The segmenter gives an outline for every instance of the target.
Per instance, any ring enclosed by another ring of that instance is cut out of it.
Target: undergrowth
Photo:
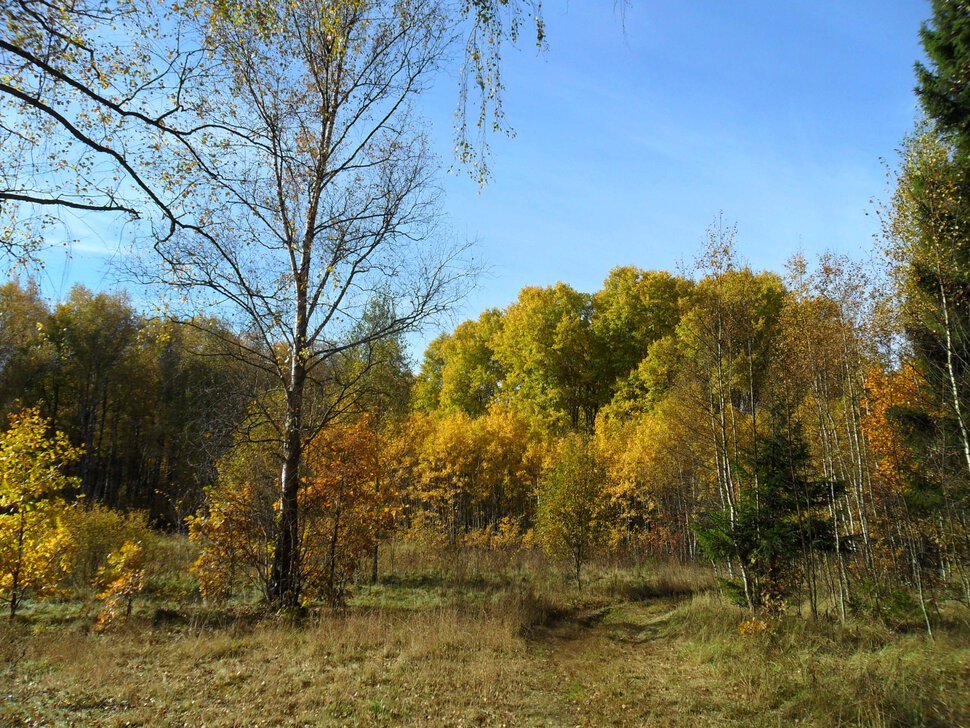
[[[752,615],[718,594],[709,569],[672,563],[593,563],[580,591],[555,566],[534,553],[471,551],[424,555],[406,543],[383,552],[378,584],[361,583],[341,610],[315,605],[298,614],[276,614],[249,600],[206,606],[185,589],[156,592],[137,602],[131,617],[98,634],[93,628],[97,611],[87,602],[29,604],[17,622],[0,624],[0,724],[303,725],[786,725],[945,726],[970,725],[970,632],[965,609],[940,622],[932,641],[912,625],[858,616],[845,623],[790,614]]]
[[[900,633],[877,621],[850,620],[844,624],[828,619],[813,620],[793,614],[761,618],[762,629],[743,629],[751,620],[749,613],[715,594],[695,596],[671,612],[664,635],[681,643],[681,654],[687,659],[715,664],[721,679],[740,694],[739,706],[754,716],[769,714],[781,724],[804,722],[816,725],[914,726],[957,726],[970,724],[970,643],[967,632],[955,623],[947,629],[938,629],[935,641],[916,631]]]

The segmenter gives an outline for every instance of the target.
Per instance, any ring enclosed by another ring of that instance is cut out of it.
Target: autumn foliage
[[[110,555],[106,567],[102,569],[100,576],[104,589],[97,597],[104,603],[97,620],[98,626],[103,628],[120,617],[130,617],[135,599],[144,589],[146,584],[145,561],[145,551],[141,543],[126,540],[121,547]]]
[[[42,595],[56,586],[61,575],[60,566],[67,556],[70,545],[63,521],[68,505],[65,497],[77,481],[63,474],[62,468],[79,458],[80,450],[72,445],[62,433],[50,433],[49,426],[36,409],[29,409],[11,416],[8,429],[0,434],[0,593],[9,606],[9,615],[13,618],[22,599],[28,594]]]
[[[394,482],[384,479],[380,439],[368,417],[355,422],[330,427],[317,436],[308,447],[306,474],[298,497],[301,514],[300,551],[301,590],[307,600],[319,598],[337,606],[343,602],[349,582],[355,577],[381,537],[390,532],[395,520],[397,499]],[[205,599],[224,600],[245,589],[256,588],[266,595],[270,576],[273,542],[277,522],[278,502],[272,451],[260,446],[242,445],[221,463],[221,484],[209,489],[206,513],[187,518],[190,537],[202,550],[193,567]]]
[[[366,417],[357,422],[326,430],[313,440],[307,454],[308,474],[301,496],[304,527],[301,536],[301,565],[307,598],[320,597],[335,607],[342,604],[349,585],[361,568],[363,559],[372,553],[379,538],[388,534],[395,523],[398,508],[394,484],[383,476],[382,452],[379,436]]]

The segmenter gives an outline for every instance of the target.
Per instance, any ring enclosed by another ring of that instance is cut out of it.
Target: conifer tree
[[[748,585],[725,580],[725,589],[753,609],[762,607],[777,608],[797,586],[810,552],[831,550],[834,546],[833,525],[825,508],[837,484],[811,477],[811,458],[807,444],[796,423],[777,424],[764,436],[747,458],[754,486],[743,491],[735,509],[733,523],[727,509],[711,513],[696,529],[698,539],[705,552],[714,560],[739,562],[747,566]]]
[[[923,24],[920,34],[930,65],[916,63],[918,85],[916,89],[926,113],[934,120],[939,130],[953,142],[966,162],[970,152],[970,2],[966,0],[932,0],[933,16],[931,21]]]

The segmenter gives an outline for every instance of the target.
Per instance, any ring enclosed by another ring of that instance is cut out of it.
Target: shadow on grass
[[[648,582],[623,585],[616,590],[617,596],[623,599],[636,602],[670,598],[684,599],[694,595],[714,590],[714,586],[699,586],[694,584],[684,583],[656,582]]]
[[[461,578],[432,573],[414,573],[406,572],[401,574],[391,574],[383,575],[378,583],[371,587],[399,587],[415,589],[424,589],[428,588],[447,589],[461,588],[486,591],[498,589],[501,584],[487,580],[481,576]]]

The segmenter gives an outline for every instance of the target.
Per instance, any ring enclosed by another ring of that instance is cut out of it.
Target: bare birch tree
[[[467,274],[461,248],[442,244],[433,178],[435,167],[419,120],[411,112],[411,101],[425,89],[452,41],[447,8],[436,0],[300,2],[199,4],[199,31],[212,62],[205,85],[183,104],[200,122],[219,120],[191,146],[169,145],[171,187],[181,191],[180,207],[187,225],[156,243],[163,281],[175,287],[191,306],[207,305],[249,331],[249,344],[236,352],[264,373],[271,390],[258,409],[280,451],[279,511],[269,592],[280,606],[297,606],[300,600],[299,489],[305,445],[334,417],[353,403],[356,383],[376,360],[374,343],[398,335],[443,312],[457,297]]]

